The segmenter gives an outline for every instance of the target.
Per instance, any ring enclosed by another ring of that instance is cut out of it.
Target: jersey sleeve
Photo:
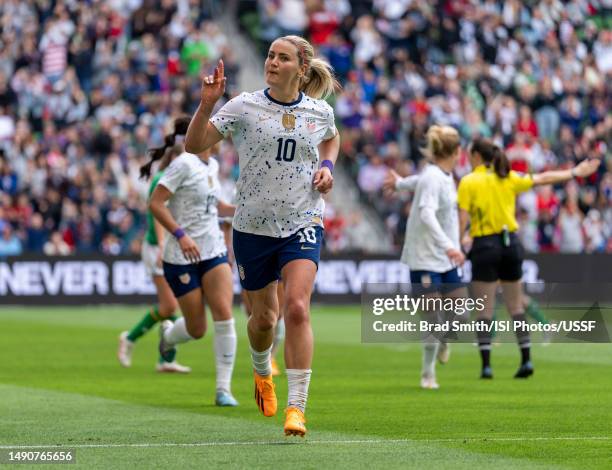
[[[419,208],[426,208],[433,209],[435,212],[439,207],[439,181],[426,175],[422,175],[418,183],[420,191],[418,205]]]
[[[244,112],[243,99],[243,93],[229,101],[220,108],[214,116],[210,118],[210,121],[221,134],[226,138],[236,131],[236,129],[239,125]]]
[[[436,178],[426,175],[421,175],[419,182],[419,197],[418,206],[420,210],[420,218],[422,223],[428,230],[435,244],[445,250],[453,247],[453,243],[444,232],[436,216],[436,212],[439,208],[440,186],[440,181]]]
[[[514,192],[518,194],[527,191],[533,187],[533,180],[531,175],[521,175],[514,171],[510,171],[509,176]]]
[[[327,124],[326,132],[322,140],[327,140],[331,139],[336,136],[338,132],[335,123],[335,118],[333,108],[326,103],[325,102],[328,113]]]
[[[471,206],[472,198],[471,189],[468,178],[466,176],[460,180],[458,187],[457,194],[457,200],[459,208],[469,212]]]
[[[435,214],[435,210],[430,207],[422,207],[420,214],[421,222],[427,227],[435,244],[445,250],[445,251],[453,247],[453,243],[443,230]]]
[[[189,169],[187,164],[180,159],[176,159],[170,163],[163,175],[159,180],[158,184],[167,188],[173,195],[189,174]]]
[[[419,175],[411,175],[406,177],[398,179],[395,186],[397,190],[401,190],[413,192],[416,190],[416,187],[419,180]]]

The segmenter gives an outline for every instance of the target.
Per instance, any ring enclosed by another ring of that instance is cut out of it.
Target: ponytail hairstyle
[[[300,66],[307,65],[305,75],[299,79],[299,90],[311,97],[317,99],[325,99],[341,88],[339,83],[334,76],[333,69],[329,63],[324,60],[314,56],[314,48],[307,40],[299,36],[289,35],[277,39],[288,42],[295,46],[297,50],[297,54]]]
[[[443,160],[452,157],[460,146],[460,137],[458,131],[452,127],[446,126],[432,125],[428,130],[426,135],[427,141],[427,146],[420,151],[430,160]]]
[[[161,147],[149,149],[147,153],[150,159],[146,164],[140,167],[140,178],[147,179],[150,177],[153,163],[158,160],[162,159],[160,165],[160,169],[164,169],[169,165],[171,156],[181,152],[182,150],[182,143],[176,146],[176,137],[186,135],[191,118],[189,117],[180,117],[174,120],[174,129],[173,133],[166,135],[164,139],[164,145]],[[166,152],[171,148],[173,152]]]
[[[484,164],[488,167],[492,166],[498,177],[503,178],[508,177],[510,170],[510,164],[507,157],[501,148],[488,139],[482,138],[476,138],[471,145],[471,153],[477,152],[482,158]]]

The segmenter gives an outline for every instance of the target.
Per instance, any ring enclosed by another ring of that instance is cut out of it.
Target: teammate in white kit
[[[332,172],[339,150],[339,137],[335,126],[333,109],[319,98],[332,94],[337,84],[327,63],[314,57],[313,47],[301,37],[285,36],[272,42],[265,64],[265,78],[269,88],[251,93],[244,93],[226,103],[211,119],[211,114],[216,101],[223,95],[225,80],[222,60],[212,76],[204,77],[201,94],[201,102],[188,130],[186,144],[188,151],[199,152],[208,148],[223,138],[231,136],[239,155],[240,171],[236,213],[234,219],[234,249],[242,286],[247,291],[252,308],[248,329],[255,379],[255,399],[264,416],[274,416],[277,410],[277,401],[271,374],[270,357],[274,329],[279,313],[277,282],[282,278],[285,288],[284,311],[286,329],[285,360],[289,392],[284,434],[302,436],[306,433],[304,413],[311,373],[313,339],[309,315],[310,298],[317,269],[323,232],[323,217],[324,202],[321,196],[331,190],[333,182]]]
[[[217,378],[215,403],[219,406],[234,406],[238,404],[231,393],[231,377],[234,365],[237,338],[232,313],[233,286],[231,270],[227,257],[227,250],[218,221],[218,216],[232,216],[236,207],[219,200],[220,184],[218,178],[219,167],[217,161],[210,157],[210,152],[203,152],[198,155],[182,152],[173,160],[164,172],[150,198],[149,207],[154,216],[171,235],[167,237],[162,255],[164,275],[180,305],[184,316],[173,323],[165,320],[161,325],[160,354],[167,360],[175,356],[175,345],[203,337],[206,327],[204,300],[209,304],[214,322],[215,335],[214,340]]]
[[[149,310],[131,329],[120,334],[117,354],[120,364],[124,367],[130,367],[133,349],[138,339],[148,332],[156,323],[167,319],[176,320],[174,313],[178,309],[178,304],[170,287],[164,277],[161,256],[162,249],[165,236],[163,227],[154,218],[149,209],[146,214],[147,220],[147,228],[142,246],[142,261],[155,286],[158,298],[158,304]],[[150,179],[153,162],[158,161],[157,172],[153,177],[149,187],[148,196],[152,194],[165,169],[173,159],[183,151],[182,145],[175,149],[176,136],[185,136],[189,122],[188,116],[176,119],[173,123],[173,131],[165,135],[163,147],[149,149],[150,161],[139,169],[141,178]],[[189,373],[191,369],[174,361],[168,363],[161,357],[156,366],[157,372],[174,373]]]
[[[465,289],[460,287],[461,280],[456,268],[466,261],[459,244],[459,226],[457,204],[457,194],[452,172],[458,159],[460,150],[460,138],[456,130],[451,127],[434,125],[427,131],[427,147],[425,151],[432,163],[426,166],[420,175],[401,179],[394,173],[390,173],[385,183],[385,189],[406,189],[415,191],[413,202],[407,225],[406,234],[401,260],[410,267],[411,282],[418,287],[417,292],[430,295],[440,295],[454,297],[466,295]],[[435,373],[435,361],[437,356],[444,364],[448,359],[448,345],[432,335],[426,335],[423,341],[423,364],[421,376],[421,388],[434,389],[439,388]]]

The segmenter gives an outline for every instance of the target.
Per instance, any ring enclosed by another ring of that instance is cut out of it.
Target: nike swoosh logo
[[[312,247],[307,247],[302,245],[301,248],[303,250],[313,250],[316,248]]]

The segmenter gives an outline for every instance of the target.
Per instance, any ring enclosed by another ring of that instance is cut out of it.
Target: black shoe
[[[164,339],[164,332],[168,329],[172,327],[172,322],[168,320],[163,320],[160,325],[160,332],[159,351],[160,355],[164,362],[168,362],[169,363],[173,362],[176,356],[176,348],[168,345]]]
[[[490,366],[482,367],[480,379],[493,379],[493,374],[492,369]]]
[[[532,375],[533,375],[534,371],[533,365],[532,365],[531,361],[528,361],[523,364],[520,367],[514,376],[514,378],[527,378]]]

